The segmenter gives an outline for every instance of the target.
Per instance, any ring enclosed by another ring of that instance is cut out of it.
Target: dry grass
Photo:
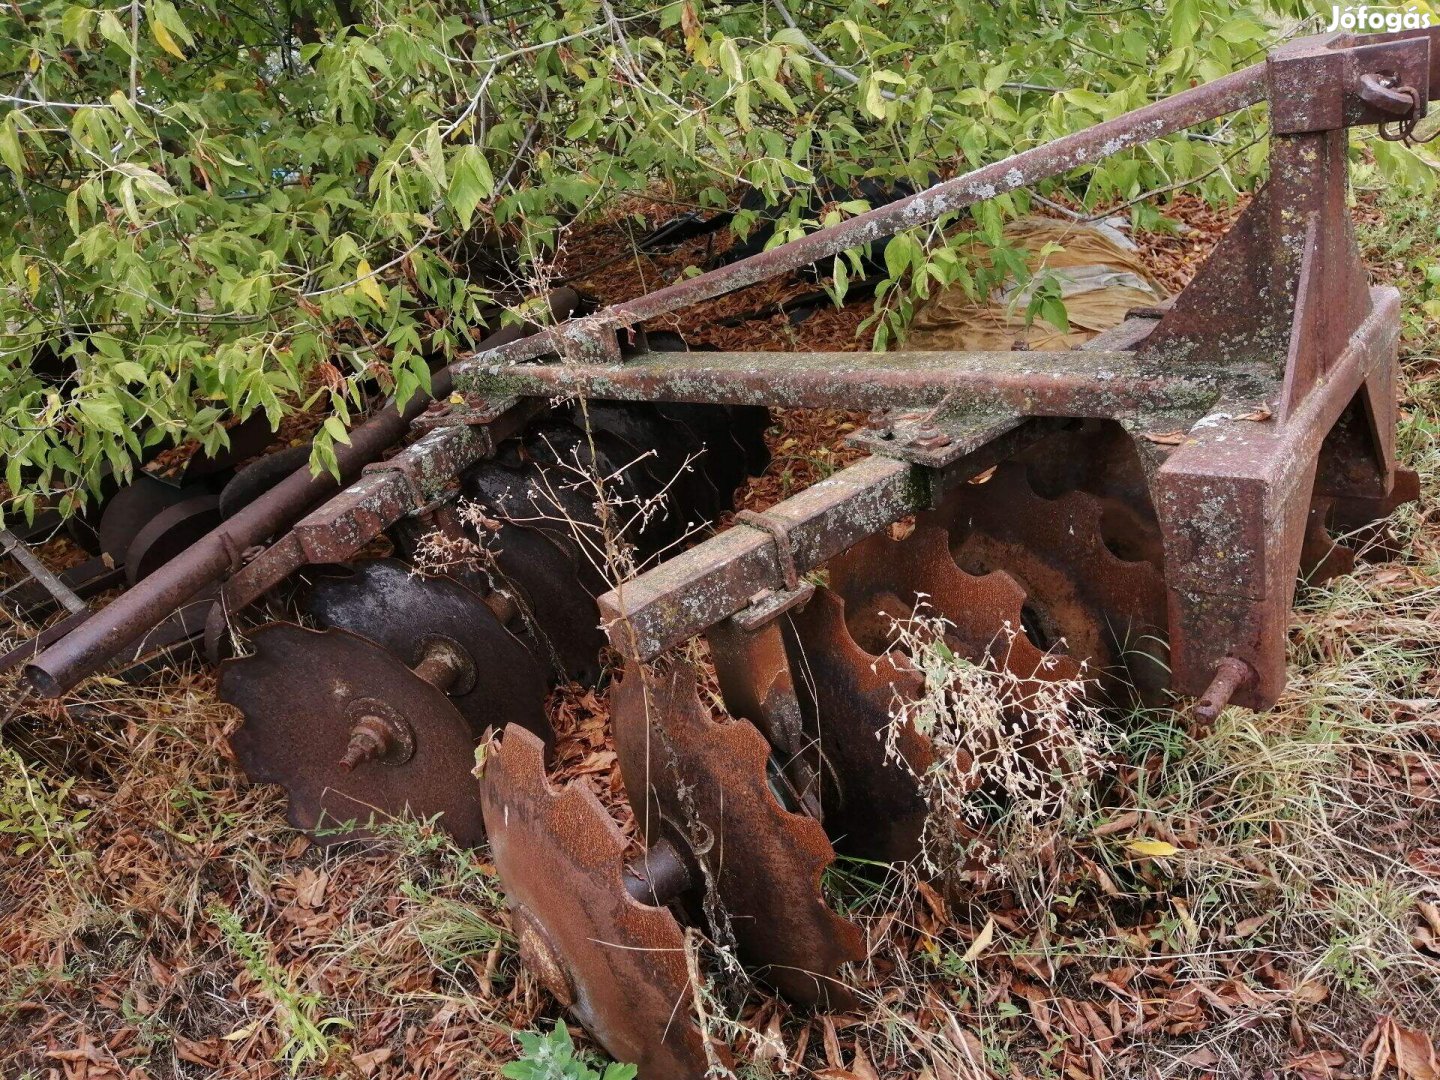
[[[1303,595],[1292,626],[1292,686],[1278,709],[1261,717],[1233,709],[1199,739],[1176,713],[1153,712],[1116,721],[1092,798],[1055,821],[1008,871],[938,891],[910,872],[876,880],[861,867],[836,865],[831,897],[865,928],[871,953],[856,976],[867,1005],[860,1017],[807,1017],[758,989],[739,999],[721,975],[714,996],[746,1076],[903,1077],[1363,1077],[1401,1062],[1417,1078],[1416,1054],[1440,1026],[1440,496],[1433,479],[1440,461],[1440,327],[1417,313],[1408,318],[1403,456],[1426,477],[1425,501],[1400,514],[1407,555]],[[233,717],[215,702],[208,674],[181,670],[141,687],[95,682],[62,709],[19,702],[0,751],[0,1075],[7,1077],[491,1077],[518,1052],[512,1035],[557,1013],[519,969],[485,852],[459,852],[425,823],[401,824],[367,849],[313,847],[283,825],[283,801],[273,789],[247,788],[224,748]],[[1424,275],[1440,245],[1440,210],[1393,196],[1362,206],[1363,238],[1379,275],[1405,283],[1409,311],[1440,292]],[[839,415],[787,414],[773,438],[778,464],[746,497],[762,506],[836,467]],[[569,689],[554,696],[567,770],[615,786],[603,695]],[[811,321],[796,328],[809,345],[854,333]],[[1174,257],[1194,262],[1188,240]]]

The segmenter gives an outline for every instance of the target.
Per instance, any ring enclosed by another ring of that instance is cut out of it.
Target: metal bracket
[[[519,399],[513,396],[499,397],[482,397],[473,393],[463,394],[456,392],[446,400],[432,402],[423,413],[412,422],[412,428],[417,431],[427,431],[438,427],[459,426],[483,426],[495,422],[501,415],[518,404]]]
[[[741,510],[735,514],[735,521],[767,533],[772,538],[780,567],[785,590],[792,592],[799,589],[800,582],[793,545],[790,538],[788,526],[784,523],[759,512]]]
[[[870,452],[932,468],[944,468],[989,442],[1013,430],[1023,422],[1024,417],[1017,415],[998,416],[988,413],[947,412],[940,408],[918,411],[891,411],[875,414],[869,427],[857,431],[846,438],[847,443]]]
[[[1333,34],[1300,39],[1278,47],[1267,60],[1272,131],[1282,135],[1330,130],[1353,126],[1395,122],[1395,102],[1377,92],[1377,81],[1389,88],[1407,88],[1407,115],[1417,121],[1426,115],[1432,62],[1429,41],[1425,35]]]

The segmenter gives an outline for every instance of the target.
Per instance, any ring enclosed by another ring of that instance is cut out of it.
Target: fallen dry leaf
[[[1345,1054],[1334,1050],[1315,1050],[1304,1054],[1295,1056],[1286,1063],[1286,1069],[1297,1073],[1302,1080],[1330,1080],[1340,1075],[1337,1071],[1345,1065]]]
[[[388,1047],[384,1047],[371,1051],[353,1055],[351,1061],[361,1072],[365,1076],[372,1076],[378,1068],[389,1060],[393,1053],[392,1049]]]
[[[995,928],[995,921],[992,916],[987,921],[963,956],[965,962],[973,962],[981,955],[990,944],[993,939]]]
[[[1398,1080],[1440,1080],[1440,1062],[1430,1035],[1403,1026],[1388,1017],[1379,1021],[1361,1050],[1372,1054],[1371,1080],[1380,1080],[1387,1068],[1393,1067]]]
[[[295,879],[296,901],[301,906],[314,909],[319,907],[324,897],[329,878],[326,872],[317,872],[306,866]]]
[[[1139,838],[1126,841],[1124,846],[1131,852],[1146,857],[1168,857],[1178,854],[1180,849],[1174,845],[1164,841],[1145,838]]]
[[[1268,406],[1263,405],[1258,408],[1250,412],[1235,417],[1234,419],[1238,421],[1243,421],[1262,422],[1271,419],[1273,414]]]
[[[1160,445],[1177,446],[1182,444],[1186,439],[1188,434],[1184,431],[1177,430],[1169,432],[1141,432],[1143,438],[1150,442]]]

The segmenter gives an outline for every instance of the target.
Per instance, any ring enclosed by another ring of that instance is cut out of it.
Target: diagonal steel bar
[[[15,559],[35,581],[39,582],[52,597],[72,614],[87,611],[87,604],[56,575],[47,568],[27,545],[7,529],[0,529],[0,555],[8,555]]]
[[[518,362],[555,354],[608,355],[614,348],[613,330],[630,326],[803,267],[916,226],[931,224],[945,215],[1071,169],[1094,163],[1139,145],[1248,107],[1264,99],[1267,87],[1266,65],[1261,63],[975,170],[920,192],[754,256],[605,309],[591,316],[494,350],[481,361],[460,361],[456,373],[461,376],[473,363]]]

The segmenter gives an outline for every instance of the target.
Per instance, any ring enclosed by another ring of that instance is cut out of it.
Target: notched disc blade
[[[493,859],[506,894],[525,961],[538,978],[616,1060],[638,1065],[641,1080],[702,1080],[708,1067],[703,1038],[693,1021],[684,934],[669,910],[640,903],[627,892],[623,877],[624,837],[594,794],[578,784],[554,789],[545,776],[543,744],[526,730],[511,726],[487,760],[480,788]]]
[[[960,569],[951,554],[948,533],[935,526],[920,524],[902,541],[880,532],[857,544],[829,563],[832,587],[845,600],[848,627],[859,645],[877,655],[889,650],[896,622],[908,621],[923,603],[950,623],[946,643],[961,656],[978,663],[988,655],[995,664],[1025,678],[1057,679],[1079,676],[1080,664],[1062,653],[1044,653],[1024,634],[1025,591],[1005,572],[970,574]]]
[[[706,864],[743,960],[795,1002],[853,1008],[852,992],[833,977],[842,965],[864,957],[864,941],[858,928],[829,909],[821,890],[821,876],[836,857],[823,828],[815,819],[789,811],[778,802],[768,774],[772,749],[758,730],[746,721],[716,722],[699,699],[696,673],[690,665],[677,661],[645,673],[632,668],[611,693],[614,738],[627,790],[637,802],[641,792],[650,792],[651,812],[635,810],[650,843],[658,841],[667,827],[705,849],[695,856]]]
[[[420,819],[442,814],[441,824],[462,845],[473,846],[485,838],[480,803],[473,780],[474,744],[470,728],[443,693],[413,673],[400,659],[372,642],[342,630],[313,631],[291,623],[271,623],[251,634],[255,654],[220,664],[219,696],[244,713],[244,723],[229,739],[238,760],[251,781],[284,785],[290,796],[288,821],[326,843],[374,836],[373,824],[407,812]],[[386,712],[409,729],[413,751],[404,761],[366,760],[348,771],[340,766],[355,721],[368,710]]]
[[[324,627],[346,630],[371,640],[413,667],[420,662],[426,639],[437,634],[458,643],[468,654],[476,670],[473,685],[449,699],[467,720],[477,738],[488,727],[499,730],[515,722],[550,742],[553,736],[544,710],[547,687],[544,670],[525,644],[508,631],[481,598],[467,587],[449,577],[425,577],[397,560],[376,560],[357,563],[348,575],[321,578],[312,590],[305,607]]]
[[[978,574],[1003,569],[1026,591],[1028,631],[1038,632],[1037,646],[1059,650],[1086,662],[1112,694],[1127,678],[1146,695],[1158,694],[1168,680],[1165,644],[1167,593],[1162,572],[1148,560],[1128,561],[1117,556],[1104,540],[1105,499],[1084,491],[1071,491],[1049,500],[1032,490],[1022,465],[1006,462],[985,484],[963,485],[927,520],[944,525],[950,533],[953,557],[963,570]]]
[[[921,774],[934,760],[928,740],[908,726],[897,734],[897,749],[909,768],[887,757],[884,735],[898,700],[913,700],[922,690],[922,679],[898,658],[875,657],[857,646],[846,627],[844,602],[837,595],[822,587],[803,610],[790,615],[792,670],[805,707],[816,754],[822,757],[840,790],[837,797],[828,796],[823,810],[826,830],[842,854],[885,862],[901,862],[918,856],[927,808],[913,774]]]

